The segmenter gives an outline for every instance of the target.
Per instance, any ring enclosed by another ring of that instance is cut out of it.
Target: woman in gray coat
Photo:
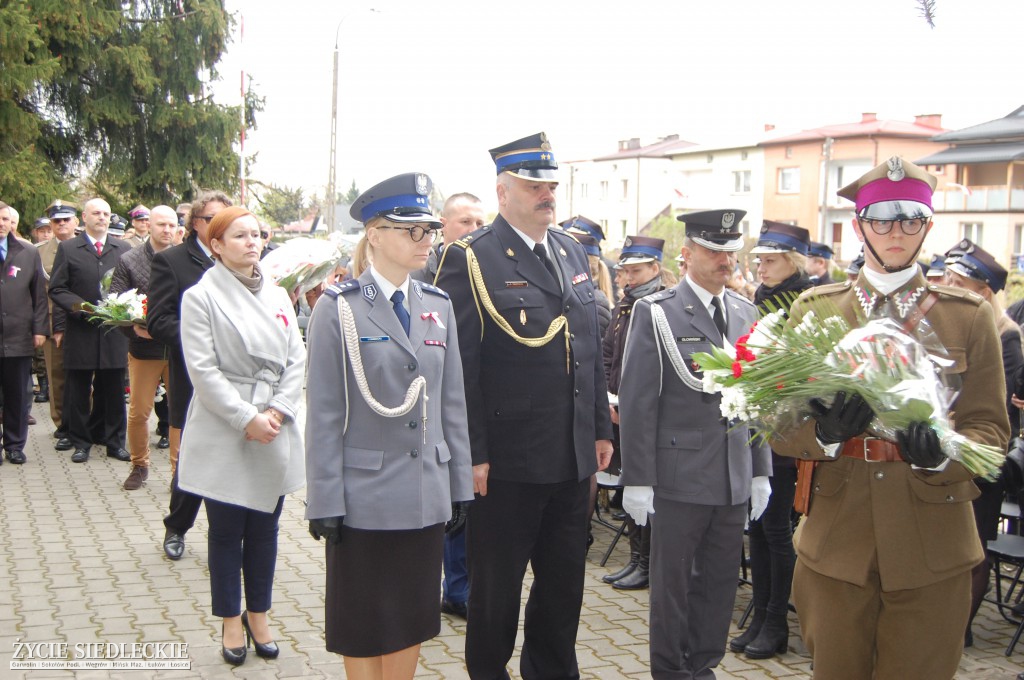
[[[352,216],[365,223],[371,266],[357,278],[327,289],[314,308],[307,332],[309,359],[307,394],[306,455],[310,532],[327,540],[326,649],[343,655],[348,679],[414,677],[420,644],[440,631],[439,589],[445,524],[452,516],[453,503],[472,500],[472,477],[462,371],[455,319],[447,294],[434,286],[411,280],[409,274],[423,268],[440,224],[428,211],[429,177],[411,172],[388,180],[366,191],[352,206]]]
[[[258,264],[262,244],[257,219],[244,208],[230,206],[212,219],[205,237],[216,263],[181,299],[181,335],[184,357],[194,390],[182,436],[178,473],[180,489],[204,497],[209,524],[208,545],[213,614],[223,618],[223,657],[231,665],[244,663],[249,640],[255,643],[256,655],[275,659],[279,650],[270,633],[266,613],[271,605],[279,519],[285,495],[303,487],[304,475],[302,439],[295,420],[302,394],[305,352],[287,292],[263,280]],[[246,612],[241,612],[241,575],[245,581]]]

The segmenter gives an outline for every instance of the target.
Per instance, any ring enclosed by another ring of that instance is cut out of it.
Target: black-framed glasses
[[[885,235],[890,233],[894,226],[898,224],[902,232],[906,235],[915,235],[920,232],[929,220],[924,218],[914,218],[891,220],[882,220],[863,217],[858,217],[859,221],[866,223],[871,229],[875,233],[879,235]]]
[[[410,227],[394,226],[378,226],[379,229],[384,229],[406,231],[413,242],[421,242],[424,238],[428,238],[430,242],[435,242],[439,230],[432,228],[415,225]]]
[[[61,218],[51,218],[50,222],[55,224],[59,224],[68,222],[72,221],[70,217],[65,217]]]
[[[207,223],[211,222],[215,215],[207,215],[203,216],[197,216],[192,219],[199,221],[203,221]]]

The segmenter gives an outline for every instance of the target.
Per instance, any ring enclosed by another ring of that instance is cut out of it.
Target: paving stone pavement
[[[323,649],[324,562],[322,545],[310,538],[303,520],[302,492],[287,498],[282,516],[271,623],[282,652],[277,661],[265,661],[252,655],[242,667],[231,668],[221,660],[219,622],[211,613],[206,551],[206,522],[204,512],[188,536],[185,556],[179,562],[168,561],[162,553],[163,517],[168,501],[169,465],[166,451],[154,450],[149,482],[139,491],[126,492],[121,487],[130,465],[106,458],[99,446],[86,464],[71,464],[69,452],[54,452],[47,404],[32,406],[38,424],[31,427],[25,466],[0,465],[0,498],[4,504],[0,532],[0,678],[148,679],[203,678],[344,678],[341,658]],[[584,606],[576,645],[583,678],[650,678],[647,659],[647,591],[621,592],[601,582],[600,577],[624,564],[628,547],[622,539],[604,569],[598,564],[614,533],[595,525],[596,542],[589,555]],[[16,643],[88,643],[187,643],[191,669],[112,671],[9,670]],[[1012,629],[987,602],[974,625],[975,646],[965,652],[957,678],[984,680],[1011,680],[1024,669],[1024,644],[1009,659],[1003,655]],[[810,661],[797,633],[796,617],[791,614],[791,651],[775,659],[756,662],[727,652],[716,675],[725,679],[809,678]],[[467,678],[463,662],[465,622],[443,615],[441,635],[423,645],[416,678]],[[750,598],[749,586],[737,589],[734,625]],[[510,668],[513,678],[518,678],[518,649]]]

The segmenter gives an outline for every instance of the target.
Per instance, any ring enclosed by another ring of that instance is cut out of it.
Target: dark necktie
[[[403,303],[405,296],[401,290],[396,290],[390,299],[393,304],[393,309],[401,324],[407,336],[409,336],[410,332],[411,321],[409,313],[405,308]]]
[[[726,324],[720,299],[717,296],[712,298],[712,304],[714,308],[713,317],[714,321],[724,340],[726,337]]]
[[[561,278],[553,262],[549,258],[545,247],[542,243],[537,243],[534,248],[533,251],[541,261],[551,276],[554,282],[561,288]]]

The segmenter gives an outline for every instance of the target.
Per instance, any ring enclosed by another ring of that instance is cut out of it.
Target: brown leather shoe
[[[129,475],[124,483],[123,488],[126,490],[136,490],[142,487],[144,482],[148,479],[148,468],[135,465],[133,465]]]

